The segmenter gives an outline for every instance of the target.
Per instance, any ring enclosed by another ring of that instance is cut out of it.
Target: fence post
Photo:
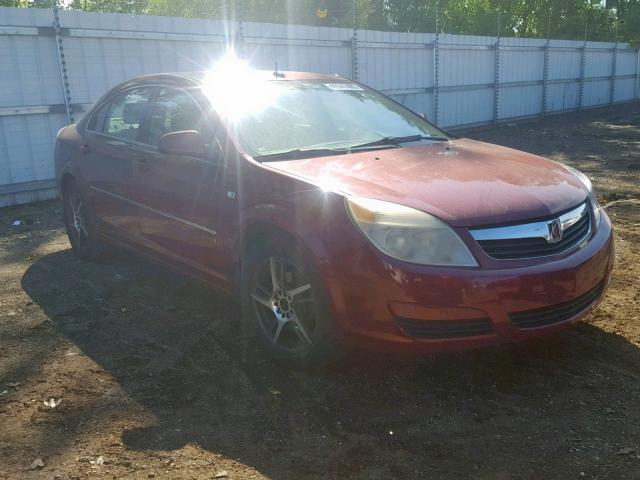
[[[235,33],[235,38],[233,41],[233,48],[236,54],[241,57],[244,55],[244,36],[242,8],[239,1],[236,5],[236,17],[237,29]]]
[[[352,27],[351,50],[352,72],[352,77],[354,80],[358,80],[359,76],[358,51],[357,38],[356,9],[355,11],[355,0],[352,0]]]
[[[579,97],[578,100],[578,110],[582,110],[584,103],[584,86],[585,80],[586,58],[587,42],[585,39],[583,46],[581,50],[580,69]]]
[[[58,2],[59,1],[55,0],[52,2],[53,20],[53,24],[55,35],[56,49],[59,69],[63,90],[63,95],[67,118],[69,124],[74,123],[74,117],[71,102],[70,84],[69,83],[68,74],[63,45],[62,34],[62,29],[60,24]]]
[[[433,45],[433,57],[434,61],[433,68],[433,91],[434,113],[434,122],[437,126],[439,122],[439,41],[438,22],[436,18],[436,30],[435,37]]]
[[[547,104],[549,68],[550,41],[548,37],[544,49],[543,74],[542,96],[541,103],[541,115],[544,116],[547,110]]]
[[[638,48],[637,55],[636,77],[636,81],[635,96],[636,98],[640,97],[640,48]]]
[[[352,78],[357,81],[359,76],[358,66],[357,33],[357,29],[354,28],[351,40],[351,49],[352,71]]]
[[[500,94],[500,73],[501,63],[500,65],[501,57],[500,43],[501,39],[498,35],[494,48],[494,94],[493,117],[493,121],[496,122],[498,121],[499,110]]]
[[[610,97],[609,102],[610,104],[614,103],[615,98],[616,76],[617,47],[617,41],[612,51],[611,77],[610,82]]]

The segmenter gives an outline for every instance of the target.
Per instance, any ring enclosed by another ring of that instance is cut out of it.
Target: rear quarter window
[[[104,124],[104,120],[107,112],[109,104],[104,104],[100,107],[92,114],[87,123],[86,129],[90,131],[96,131],[101,132]]]

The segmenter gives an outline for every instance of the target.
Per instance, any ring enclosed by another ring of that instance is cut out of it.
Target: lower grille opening
[[[418,320],[406,318],[400,318],[396,320],[398,325],[407,335],[414,337],[432,339],[447,338],[472,337],[493,334],[493,328],[488,318],[464,320]]]
[[[570,301],[548,307],[541,308],[523,311],[509,314],[510,319],[514,325],[522,329],[533,328],[550,325],[567,320],[589,307],[601,294],[605,285],[601,282],[598,286],[586,293]]]

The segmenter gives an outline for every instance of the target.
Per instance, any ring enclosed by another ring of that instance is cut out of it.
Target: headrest
[[[149,103],[146,107],[150,117],[160,118],[164,120],[166,116],[167,112],[167,106],[162,103]]]
[[[125,103],[123,109],[122,118],[123,124],[139,124],[143,117],[145,111],[146,103]]]
[[[186,102],[176,106],[173,112],[171,120],[171,126],[173,131],[190,130],[200,123],[202,115],[200,108],[195,104],[191,102]]]

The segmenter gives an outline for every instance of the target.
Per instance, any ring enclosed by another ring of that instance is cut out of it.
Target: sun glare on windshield
[[[208,96],[218,112],[229,119],[237,121],[247,116],[261,111],[275,103],[280,91],[270,82],[257,77],[255,72],[246,61],[239,59],[232,50],[210,68],[203,83],[203,91]]]

